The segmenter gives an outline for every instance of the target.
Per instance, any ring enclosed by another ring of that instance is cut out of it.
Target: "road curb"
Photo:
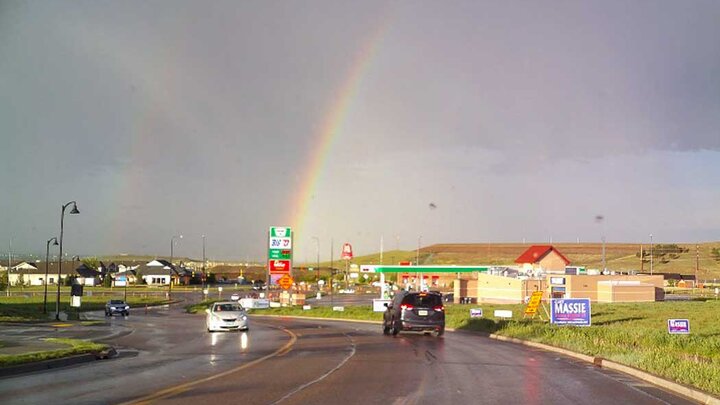
[[[97,359],[94,353],[85,354],[35,362],[21,364],[0,368],[0,377],[8,377],[26,373],[51,369],[62,367],[93,361]]]
[[[708,405],[720,405],[720,399],[700,390],[672,381],[663,378],[641,370],[596,356],[590,356],[554,346],[507,336],[477,331],[458,330],[454,328],[446,328],[447,332],[466,333],[484,336],[496,340],[518,344],[557,353],[589,363],[599,367],[621,372],[632,376],[674,393]],[[310,320],[337,321],[371,324],[381,324],[381,321],[375,321],[351,319],[298,316],[286,315],[267,315],[256,315],[256,316],[280,318],[290,318]]]
[[[115,348],[111,347],[110,348],[97,352],[88,353],[59,358],[21,364],[0,368],[0,378],[11,377],[27,373],[52,369],[90,362],[98,360],[108,359],[116,356],[117,352]]]

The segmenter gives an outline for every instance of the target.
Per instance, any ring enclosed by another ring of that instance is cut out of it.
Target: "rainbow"
[[[316,137],[318,146],[313,150],[309,159],[310,163],[300,177],[301,181],[296,202],[290,213],[292,217],[288,223],[292,226],[294,235],[301,235],[305,222],[309,205],[314,198],[318,182],[323,172],[328,157],[339,137],[344,122],[364,77],[382,42],[388,25],[386,17],[365,41],[357,54],[345,79],[333,98],[330,110],[325,116],[319,132]]]

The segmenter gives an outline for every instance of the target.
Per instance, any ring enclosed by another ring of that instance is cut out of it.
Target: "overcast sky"
[[[318,240],[322,258],[329,258],[332,238],[337,258],[343,241],[352,243],[357,254],[379,251],[382,236],[385,250],[411,248],[445,242],[599,241],[604,233],[610,242],[661,242],[720,241],[720,1],[442,1],[209,1],[0,1],[0,252],[12,241],[13,250],[43,254],[46,240],[59,234],[61,204],[75,199],[82,214],[65,218],[65,253],[87,255],[122,253],[169,255],[171,236],[183,234],[174,255],[201,257],[203,234],[207,235],[207,255],[212,258],[262,260],[266,253],[267,228],[273,224],[301,227],[296,235],[296,262],[314,261]],[[336,112],[331,143],[321,136]],[[310,192],[302,186],[311,178],[317,180]],[[320,156],[318,171],[310,170]]]

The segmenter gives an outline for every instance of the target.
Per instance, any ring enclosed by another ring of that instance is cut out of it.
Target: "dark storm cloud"
[[[720,7],[717,2],[638,1],[634,2],[335,2],[0,2],[0,183],[8,191],[0,201],[0,238],[12,236],[18,245],[30,249],[56,232],[57,206],[70,199],[83,200],[78,243],[91,252],[136,251],[160,254],[166,252],[168,234],[209,235],[215,255],[263,257],[265,229],[296,209],[311,157],[321,146],[319,136],[333,110],[350,95],[321,170],[308,207],[306,232],[298,242],[312,247],[311,235],[326,239],[347,235],[373,251],[380,234],[401,234],[406,248],[421,233],[424,241],[545,239],[550,232],[570,238],[596,234],[593,218],[601,212],[609,228],[625,222],[634,226],[615,230],[622,238],[635,238],[657,224],[693,235],[677,223],[664,223],[677,206],[691,195],[693,207],[675,221],[704,224],[703,236],[713,229],[714,178],[719,178],[720,126]],[[373,49],[353,88],[346,88],[361,49]],[[187,253],[198,255],[197,237],[183,241]],[[648,198],[656,202],[650,210],[643,207]]]

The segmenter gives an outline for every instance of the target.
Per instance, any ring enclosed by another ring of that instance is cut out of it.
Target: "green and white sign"
[[[270,227],[269,231],[268,250],[268,260],[292,260],[292,231],[290,227]]]

